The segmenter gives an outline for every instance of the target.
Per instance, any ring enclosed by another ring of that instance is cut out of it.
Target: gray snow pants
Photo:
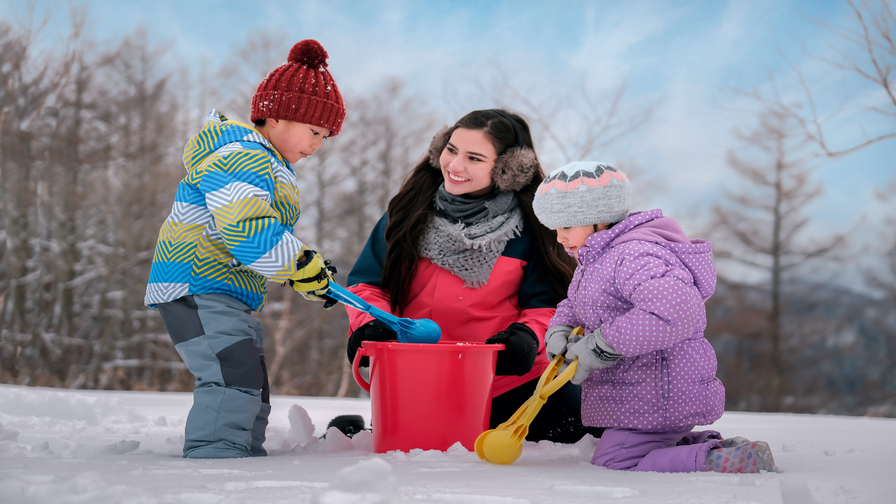
[[[192,407],[187,417],[183,452],[185,458],[231,458],[267,455],[263,445],[270,412],[269,386],[264,357],[262,324],[251,316],[251,308],[230,295],[212,293],[185,296],[176,300],[158,305],[162,318],[178,353],[195,379]]]

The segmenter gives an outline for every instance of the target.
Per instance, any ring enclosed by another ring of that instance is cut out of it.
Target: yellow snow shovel
[[[566,359],[561,355],[557,355],[552,361],[540,378],[532,397],[525,402],[508,420],[494,429],[487,430],[478,436],[474,446],[476,454],[482,459],[497,464],[511,464],[520,457],[522,450],[522,443],[528,432],[529,426],[549,396],[570,380],[573,376],[577,367],[577,360],[572,361],[562,373],[557,374]],[[570,334],[575,335],[581,335],[585,332],[582,327],[578,327]]]

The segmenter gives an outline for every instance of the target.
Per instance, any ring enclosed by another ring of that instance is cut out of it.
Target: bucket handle
[[[367,354],[364,348],[360,347],[357,351],[354,359],[352,363],[352,369],[353,375],[356,381],[361,388],[370,394],[370,383],[365,380],[361,375],[359,370],[359,366],[361,358]]]

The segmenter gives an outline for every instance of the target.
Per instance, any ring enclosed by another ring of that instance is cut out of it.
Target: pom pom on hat
[[[327,67],[328,54],[321,44],[317,41],[312,39],[306,39],[295,44],[290,51],[288,58],[288,63],[296,63],[314,69],[320,70]]]
[[[625,174],[609,164],[590,161],[571,163],[554,170],[542,181],[537,190],[533,202],[533,210],[541,223],[551,229],[581,226],[604,223],[615,223],[624,220],[630,212],[630,201],[631,191],[629,181]]]
[[[287,63],[273,70],[260,84],[252,100],[251,121],[262,119],[272,119],[285,120],[314,125],[330,130],[330,137],[336,136],[340,131],[346,113],[342,97],[336,84],[327,68],[328,53],[317,40],[307,39],[295,44],[289,52]]]

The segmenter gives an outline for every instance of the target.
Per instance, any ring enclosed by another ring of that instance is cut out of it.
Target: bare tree
[[[338,157],[333,164],[338,167],[329,176],[345,180],[333,193],[320,193],[338,204],[339,210],[330,214],[327,229],[337,238],[339,247],[343,252],[344,264],[350,266],[358,256],[367,236],[377,221],[385,212],[390,199],[398,190],[405,177],[426,152],[433,135],[442,125],[420,98],[409,94],[401,81],[390,79],[363,96],[349,97],[347,105],[349,112],[342,133],[338,139]]]
[[[818,58],[832,68],[842,80],[866,91],[861,102],[856,99],[857,93],[833,100],[817,83],[791,64],[791,69],[799,90],[795,100],[785,102],[776,98],[764,102],[793,120],[819,155],[830,158],[843,157],[896,138],[896,90],[893,83],[896,78],[896,13],[892,0],[843,0],[850,17],[841,24],[819,22],[833,37],[829,54]],[[885,217],[879,235],[885,243],[877,266],[866,268],[865,276],[868,285],[884,296],[863,314],[868,324],[877,327],[881,347],[868,354],[870,358],[885,359],[885,369],[892,368],[891,350],[896,344],[893,316],[896,300],[891,286],[896,279],[896,266],[893,262],[896,251],[896,235],[891,217]],[[853,132],[844,141],[831,136],[835,130]],[[892,202],[892,192],[879,194],[883,202]],[[881,388],[877,381],[865,388]],[[762,99],[762,94],[754,92],[751,96]],[[875,399],[880,400],[887,395],[882,392]],[[896,189],[896,177],[889,185]]]
[[[868,279],[871,284],[882,292],[885,298],[889,299],[892,309],[896,314],[896,235],[888,235],[883,232],[880,236],[885,239],[883,246],[884,264],[882,268],[868,272]],[[885,214],[882,226],[883,230],[891,230],[896,229],[896,179],[892,179],[885,189],[876,192],[877,199],[884,204]]]
[[[572,89],[565,93],[552,94],[550,98],[539,100],[532,94],[518,89],[505,74],[499,73],[492,83],[480,85],[492,98],[497,105],[512,108],[524,114],[529,122],[540,152],[545,145],[552,146],[561,155],[561,164],[603,155],[603,151],[627,137],[648,123],[655,111],[653,104],[634,106],[624,103],[627,85],[624,81],[608,95],[596,94],[589,89],[585,80],[578,89]]]
[[[96,388],[106,388],[117,374],[123,374],[131,384],[140,383],[147,387],[154,382],[156,351],[164,362],[174,357],[165,338],[159,343],[159,319],[146,317],[142,300],[159,227],[173,199],[171,191],[183,173],[178,168],[183,141],[176,138],[177,130],[169,126],[177,117],[178,104],[167,87],[171,72],[159,66],[166,49],[149,47],[144,31],[138,31],[106,57],[102,68],[104,85],[96,90],[105,97],[100,118],[107,130],[104,139],[107,156],[102,166],[102,176],[94,180],[104,195],[97,203],[104,213],[96,228],[97,241],[105,246],[95,251],[93,257],[102,257],[103,287],[96,292],[91,312],[99,329],[95,336],[91,360]]]
[[[808,205],[821,194],[821,188],[811,181],[811,168],[807,167],[801,149],[805,144],[795,130],[791,118],[775,109],[768,109],[761,115],[756,129],[739,135],[751,153],[760,157],[761,161],[747,161],[744,157],[733,152],[729,154],[729,164],[743,183],[737,192],[726,192],[724,200],[715,207],[715,254],[719,259],[732,261],[760,274],[766,295],[764,332],[770,343],[769,356],[769,370],[770,410],[781,411],[786,377],[785,354],[792,350],[787,347],[787,332],[783,324],[785,307],[783,296],[786,285],[796,285],[794,274],[810,260],[831,257],[843,243],[844,237],[840,234],[821,240],[810,240],[803,237],[810,220],[805,214]]]
[[[53,101],[68,77],[73,59],[70,51],[59,54],[37,54],[35,36],[39,34],[39,29],[17,28],[0,21],[0,144],[0,191],[2,195],[6,242],[5,260],[7,276],[0,311],[2,347],[0,351],[0,368],[15,376],[17,367],[14,361],[21,346],[39,342],[37,328],[29,323],[29,312],[37,307],[29,299],[29,285],[38,274],[32,230],[36,227],[38,215],[37,207],[40,172],[48,161],[43,155],[45,138],[42,134],[47,126],[41,119],[45,106]],[[73,15],[71,41],[79,37],[80,19]]]
[[[892,0],[844,0],[852,14],[851,23],[845,26],[838,26],[822,23],[836,38],[840,43],[832,49],[838,56],[822,58],[826,62],[846,76],[856,76],[877,91],[877,102],[866,109],[875,116],[884,118],[889,126],[870,133],[863,131],[861,139],[853,141],[851,145],[833,146],[826,132],[829,122],[840,113],[853,107],[848,103],[842,103],[830,112],[821,111],[812,85],[800,71],[794,68],[794,73],[803,92],[803,99],[796,103],[782,104],[780,110],[796,120],[805,135],[818,146],[825,156],[838,157],[852,153],[884,140],[896,138],[896,90],[893,85],[896,74],[896,20]]]
[[[884,204],[885,216],[879,236],[883,239],[881,254],[883,259],[880,267],[867,270],[865,276],[869,285],[879,293],[879,300],[871,308],[873,312],[872,321],[879,335],[880,346],[875,353],[883,358],[885,369],[896,370],[896,236],[892,232],[896,227],[896,179],[895,177],[885,189],[877,192],[876,196]],[[869,378],[869,386],[880,387],[883,380],[878,377]],[[896,397],[891,397],[890,402],[896,402]]]
[[[158,386],[185,371],[172,350],[157,346],[160,321],[147,316],[142,297],[158,226],[170,207],[172,194],[160,201],[158,188],[172,177],[168,188],[175,186],[182,142],[174,140],[168,121],[176,122],[176,107],[156,66],[160,53],[153,53],[139,33],[111,51],[100,51],[80,35],[87,13],[78,11],[71,15],[72,22],[63,51],[36,54],[33,48],[40,45],[39,32],[3,24],[0,33],[3,87],[0,96],[0,196],[3,202],[5,248],[0,276],[3,327],[2,364],[3,380],[26,384],[96,388]]]
[[[707,313],[706,333],[718,356],[718,376],[725,385],[726,410],[755,411],[761,410],[765,404],[762,392],[767,391],[769,386],[769,359],[771,343],[768,337],[768,292],[765,286],[752,286],[720,276],[714,294],[706,303]]]
[[[201,87],[201,91],[194,96],[196,103],[202,103],[198,110],[203,118],[211,108],[216,108],[233,120],[248,121],[252,97],[260,83],[269,72],[280,65],[285,64],[290,50],[295,42],[282,32],[265,30],[259,32],[254,30],[247,36],[244,45],[237,49],[232,56],[227,59],[222,67],[216,70],[206,70],[214,75],[214,79],[197,78],[197,82]],[[211,81],[213,85],[207,86],[204,81]]]

